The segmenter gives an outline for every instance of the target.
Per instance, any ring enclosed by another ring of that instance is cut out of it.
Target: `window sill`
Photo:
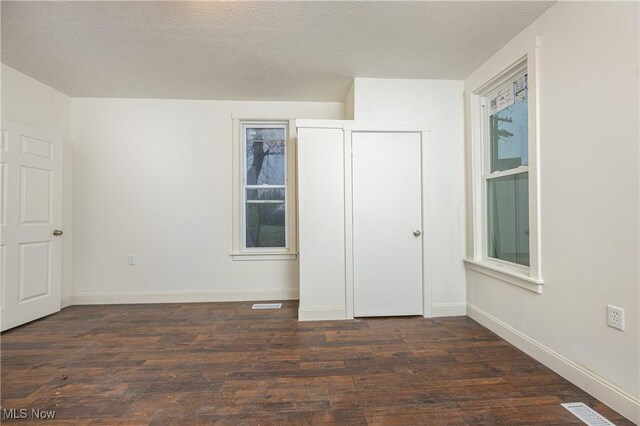
[[[542,294],[543,281],[534,279],[520,272],[510,269],[494,265],[490,263],[471,259],[464,259],[468,269],[526,289],[538,294]]]
[[[231,254],[233,261],[282,261],[284,260],[289,261],[297,259],[297,252],[236,252]]]

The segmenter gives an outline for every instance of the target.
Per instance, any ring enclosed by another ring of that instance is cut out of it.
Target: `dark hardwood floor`
[[[559,404],[583,401],[618,425],[632,424],[621,416],[467,317],[425,319],[417,317],[298,323],[296,302],[285,302],[281,310],[255,311],[248,302],[142,305],[78,306],[1,334],[1,403],[3,410],[28,408],[31,422],[31,409],[56,410],[56,423],[81,424],[197,424],[201,423],[238,424],[453,425],[464,424],[541,425],[582,423]]]

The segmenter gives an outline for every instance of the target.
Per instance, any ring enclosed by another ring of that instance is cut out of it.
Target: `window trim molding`
[[[526,273],[519,273],[514,267],[513,269],[505,268],[502,262],[488,261],[478,261],[471,259],[464,259],[468,269],[475,271],[484,275],[492,277],[515,285],[540,294],[542,293],[542,289],[543,281],[533,279]]]
[[[470,129],[471,201],[471,249],[468,257],[465,261],[467,268],[538,293],[542,293],[541,235],[540,230],[541,219],[540,200],[540,104],[539,81],[539,46],[537,42],[535,47],[495,74],[495,76],[469,92]],[[483,101],[502,84],[523,71],[528,74],[528,150],[529,164],[527,168],[529,175],[529,226],[530,264],[528,268],[487,257],[487,244],[486,177],[487,151],[484,146],[487,132],[484,118]]]
[[[267,260],[282,261],[297,260],[297,232],[296,167],[296,147],[297,133],[294,119],[289,118],[242,116],[232,115],[232,237],[232,249],[230,255],[234,261],[263,261]],[[245,248],[242,240],[244,233],[242,228],[244,215],[242,211],[244,198],[242,192],[244,188],[243,180],[244,166],[244,160],[242,129],[245,124],[286,124],[286,131],[287,137],[285,149],[285,156],[287,165],[285,174],[286,178],[285,184],[286,188],[286,248]]]

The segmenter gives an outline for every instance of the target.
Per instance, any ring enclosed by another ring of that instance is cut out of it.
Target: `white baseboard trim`
[[[334,320],[346,320],[346,309],[343,307],[323,307],[321,308],[299,308],[298,315],[298,321],[311,321]]]
[[[60,309],[63,309],[67,307],[72,305],[72,294],[62,295],[61,298]]]
[[[222,290],[200,291],[174,292],[141,292],[119,293],[75,293],[71,295],[71,305],[132,304],[161,303],[218,302],[241,301],[291,300],[298,300],[298,289],[285,290],[275,289],[255,290]]]
[[[440,317],[463,316],[467,316],[467,307],[466,303],[462,302],[458,302],[456,303],[436,303],[432,304],[431,311],[431,317]]]
[[[615,385],[592,371],[568,359],[475,306],[467,303],[468,316],[495,333],[524,352],[585,391],[609,406],[636,424],[640,424],[640,399]]]

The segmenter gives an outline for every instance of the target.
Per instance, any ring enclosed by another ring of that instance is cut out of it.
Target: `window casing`
[[[290,120],[234,119],[234,198],[233,202],[234,228],[232,257],[236,260],[291,260],[296,258],[295,217],[295,180],[293,176],[295,169],[295,149],[294,138],[291,134],[292,124]]]
[[[471,269],[540,293],[542,288],[540,253],[540,221],[538,143],[538,132],[537,48],[474,90],[469,96],[471,133],[472,203],[472,250],[466,264]]]

